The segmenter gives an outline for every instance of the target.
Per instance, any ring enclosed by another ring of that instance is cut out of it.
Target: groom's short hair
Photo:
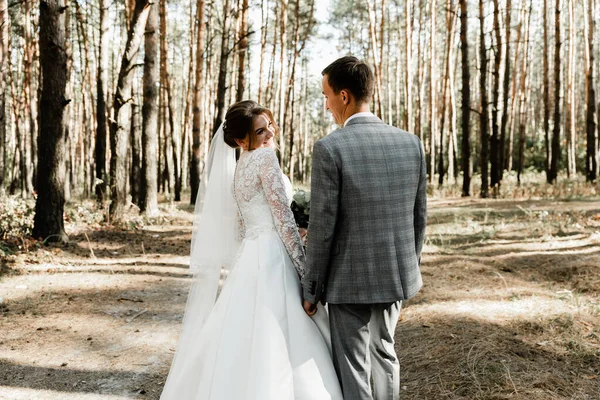
[[[329,85],[337,95],[342,90],[346,89],[352,93],[358,103],[368,103],[373,94],[374,80],[373,74],[370,67],[364,62],[353,56],[345,56],[338,59],[326,67],[322,72],[323,76],[327,75]]]

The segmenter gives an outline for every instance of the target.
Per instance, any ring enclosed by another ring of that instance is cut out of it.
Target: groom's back
[[[422,284],[419,267],[422,238],[425,226],[426,200],[424,190],[424,159],[420,141],[416,136],[385,124],[376,117],[359,117],[349,121],[347,126],[322,139],[320,144],[327,148],[336,164],[339,175],[339,202],[335,236],[330,259],[330,270],[325,298],[332,303],[369,303],[388,302],[410,298],[419,290]]]

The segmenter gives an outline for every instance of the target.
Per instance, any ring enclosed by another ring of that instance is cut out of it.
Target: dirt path
[[[457,200],[431,202],[428,233],[423,265],[425,289],[405,306],[396,335],[398,352],[401,358],[403,399],[600,399],[600,202],[497,201]],[[38,249],[13,256],[10,268],[16,272],[0,278],[0,399],[158,399],[175,347],[188,287],[187,266],[190,220],[188,211],[180,211],[168,221],[139,230],[108,230],[104,227],[70,227],[71,245]]]

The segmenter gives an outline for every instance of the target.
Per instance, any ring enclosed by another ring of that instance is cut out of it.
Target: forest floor
[[[600,200],[596,198],[569,200],[488,200],[474,199],[430,200],[429,221],[422,269],[425,285],[419,295],[405,304],[396,332],[397,348],[402,368],[402,399],[600,399]],[[150,220],[134,217],[119,227],[105,225],[94,219],[91,204],[68,207],[67,230],[71,240],[68,245],[45,245],[26,239],[0,242],[0,399],[158,399],[176,346],[189,283],[187,273],[192,209],[188,206],[164,205],[161,217]]]

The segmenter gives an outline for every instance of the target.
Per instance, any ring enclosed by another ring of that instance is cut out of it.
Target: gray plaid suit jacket
[[[346,127],[337,130],[315,143],[312,156],[311,208],[306,272],[302,282],[304,298],[313,303],[324,301],[335,304],[368,304],[392,302],[412,298],[422,286],[420,263],[426,225],[426,161],[420,140],[417,136],[388,125],[375,116],[361,117],[350,120]]]

